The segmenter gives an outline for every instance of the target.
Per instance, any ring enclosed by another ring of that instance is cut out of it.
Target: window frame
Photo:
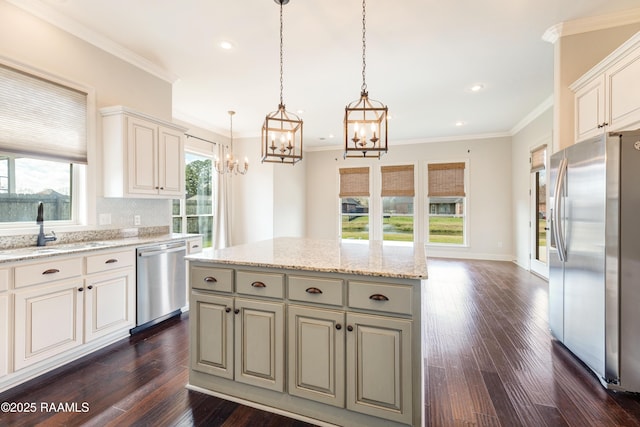
[[[423,173],[424,181],[424,189],[423,193],[424,201],[424,216],[424,244],[432,247],[451,248],[465,248],[470,246],[469,238],[470,234],[469,230],[470,194],[470,182],[469,178],[470,174],[469,163],[469,159],[445,159],[440,160],[428,160],[424,162],[424,169]],[[429,183],[428,172],[430,164],[445,164],[448,163],[464,163],[464,174],[463,179],[465,196],[432,196],[435,197],[459,197],[463,198],[463,242],[459,244],[454,243],[430,242],[430,230],[429,225],[431,216],[430,201],[433,198],[429,196]]]
[[[68,162],[72,166],[71,204],[71,220],[52,220],[44,222],[49,228],[56,227],[56,231],[70,232],[87,229],[96,224],[97,171],[96,122],[96,92],[94,88],[42,70],[35,67],[0,56],[0,64],[14,69],[37,78],[81,92],[86,95],[86,126],[87,164]],[[34,221],[22,221],[0,223],[0,236],[6,236],[33,233],[38,227]],[[53,161],[60,161],[58,159],[41,156],[36,158]]]

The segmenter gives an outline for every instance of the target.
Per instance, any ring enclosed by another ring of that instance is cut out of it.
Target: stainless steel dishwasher
[[[137,302],[136,327],[132,329],[131,333],[137,332],[176,315],[180,314],[182,307],[186,306],[186,272],[185,267],[186,241],[179,241],[137,248]]]

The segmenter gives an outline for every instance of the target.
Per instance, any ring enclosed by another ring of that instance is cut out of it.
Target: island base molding
[[[320,403],[277,392],[260,389],[254,387],[196,372],[191,371],[189,382],[185,388],[241,404],[247,406],[295,419],[322,427],[348,426],[353,427],[407,427],[407,425],[380,418],[374,417],[340,408],[332,408]]]

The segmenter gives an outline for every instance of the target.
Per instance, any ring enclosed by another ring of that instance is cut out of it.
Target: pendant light
[[[303,150],[303,144],[302,135],[303,123],[301,118],[294,114],[286,111],[283,99],[283,6],[289,3],[289,0],[274,0],[280,7],[280,102],[277,110],[268,114],[265,119],[262,129],[262,162],[283,163],[294,164],[302,160]]]
[[[345,147],[344,158],[351,157],[379,157],[388,151],[387,132],[387,118],[388,108],[381,102],[369,99],[366,82],[366,0],[362,0],[362,82],[360,98],[347,105],[345,109],[344,128]]]
[[[237,175],[237,174],[244,175],[248,172],[248,160],[245,156],[245,158],[242,170],[240,170],[239,161],[235,159],[233,147],[233,115],[235,115],[235,111],[228,111],[230,118],[230,141],[229,150],[226,156],[224,164],[221,164],[220,160],[216,157],[214,165],[216,171],[220,174],[224,174]]]

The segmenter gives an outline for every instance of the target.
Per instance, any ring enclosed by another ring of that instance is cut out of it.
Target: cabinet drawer
[[[348,296],[348,303],[349,307],[371,310],[389,312],[393,313],[408,314],[412,314],[412,287],[403,285],[383,284],[368,282],[349,281]]]
[[[78,276],[82,275],[82,257],[77,258],[57,259],[53,259],[40,263],[15,267],[15,287],[19,288],[41,283],[45,283]]]
[[[134,250],[126,250],[128,251],[113,252],[88,256],[87,257],[87,274],[90,274],[117,269],[134,265],[135,255]]]
[[[193,266],[190,271],[191,288],[223,292],[233,292],[233,269],[228,269]]]
[[[298,276],[289,276],[288,281],[288,299],[307,302],[343,306],[343,281],[340,279],[333,279]]]
[[[276,298],[283,298],[284,294],[284,276],[281,274],[257,272],[238,271],[236,276],[237,284],[237,292],[243,294]]]
[[[202,252],[203,247],[202,249],[203,243],[201,238],[199,239],[193,239],[187,240],[187,254],[193,254]]]

